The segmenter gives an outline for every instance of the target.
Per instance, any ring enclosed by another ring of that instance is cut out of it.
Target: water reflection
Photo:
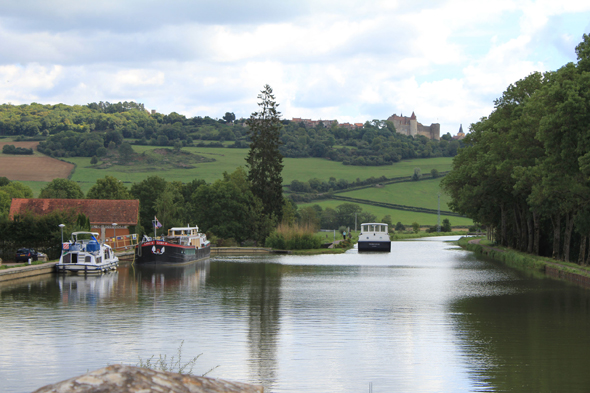
[[[179,265],[168,265],[164,264],[156,265],[134,265],[128,268],[130,274],[134,275],[135,280],[139,283],[143,291],[153,292],[174,291],[184,291],[193,292],[198,291],[199,287],[205,284],[210,267],[210,260],[205,260]]]
[[[210,376],[263,384],[266,392],[363,392],[372,382],[373,392],[506,391],[583,391],[590,381],[583,370],[590,354],[590,341],[584,333],[590,322],[590,292],[563,283],[530,277],[474,256],[440,240],[394,242],[392,253],[358,254],[354,249],[343,255],[243,257],[218,258],[183,266],[123,266],[116,273],[99,276],[46,276],[0,284],[0,349],[0,392],[24,392],[113,363],[133,364],[157,354],[174,355],[183,340],[183,359],[203,353],[194,372],[198,374],[220,365]]]
[[[520,391],[543,392],[565,391],[570,392],[586,392],[590,383],[590,375],[587,371],[587,365],[590,360],[590,338],[587,331],[590,326],[590,299],[588,290],[549,280],[528,280],[521,277],[512,284],[517,284],[510,293],[483,296],[467,297],[456,302],[452,306],[455,329],[466,364],[474,380],[480,383],[484,391],[491,387],[496,391],[513,391],[518,386]]]
[[[115,291],[118,275],[118,271],[97,275],[66,275],[62,274],[57,276],[57,280],[62,303],[67,304],[74,304],[78,303],[95,304],[102,300],[110,298]]]

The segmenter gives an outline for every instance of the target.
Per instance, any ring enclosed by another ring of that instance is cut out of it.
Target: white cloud
[[[569,0],[562,1],[500,0],[490,3],[461,0],[404,2],[400,1],[310,0],[278,2],[267,0],[244,2],[201,0],[197,1],[181,0],[165,4],[155,1],[97,2],[65,0],[45,0],[30,4],[10,0],[0,3],[0,101],[18,103],[37,102],[79,104],[98,101],[136,100],[165,113],[175,111],[190,116],[221,116],[228,110],[245,117],[256,110],[256,96],[267,82],[274,88],[285,117],[307,117],[359,122],[415,111],[423,123],[440,122],[442,130],[454,133],[461,122],[465,126],[490,113],[494,98],[499,97],[508,85],[536,70],[544,71],[576,59],[573,48],[589,30],[590,5]]]

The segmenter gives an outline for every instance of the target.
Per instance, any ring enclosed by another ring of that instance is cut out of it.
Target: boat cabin
[[[193,227],[188,226],[186,227],[174,227],[169,229],[167,237],[168,241],[172,241],[176,242],[181,245],[188,246],[193,246],[199,248],[204,246],[207,242],[205,234],[199,233],[199,230],[197,226]]]
[[[383,223],[363,223],[361,226],[361,235],[364,233],[388,233],[388,225]]]

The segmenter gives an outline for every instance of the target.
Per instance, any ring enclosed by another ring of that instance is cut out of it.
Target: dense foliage
[[[453,171],[442,180],[443,188],[452,196],[451,208],[491,228],[498,243],[531,253],[549,256],[568,261],[577,258],[579,263],[586,264],[588,260],[587,247],[590,230],[590,59],[590,36],[584,34],[584,39],[576,48],[579,62],[567,64],[558,70],[544,74],[534,73],[510,86],[495,103],[495,110],[488,116],[471,126],[471,132],[465,140],[466,147],[454,158]]]
[[[3,154],[24,155],[32,155],[33,153],[33,149],[29,148],[16,147],[13,145],[8,145],[8,144],[3,146],[2,152]]]
[[[80,187],[76,182],[66,179],[56,178],[50,182],[40,191],[39,198],[67,199],[84,199],[84,194]]]
[[[127,102],[113,104],[100,102],[86,105],[44,105],[36,103],[18,106],[7,104],[0,105],[0,135],[16,135],[32,138],[48,138],[39,145],[39,151],[54,157],[83,156],[90,157],[103,155],[106,147],[118,148],[125,139],[133,139],[135,144],[157,146],[182,146],[217,147],[224,146],[222,142],[233,141],[228,147],[239,148],[248,148],[250,144],[249,130],[246,119],[236,119],[233,113],[227,112],[222,119],[197,116],[190,118],[174,112],[167,115],[148,112],[141,103]],[[430,140],[423,136],[411,137],[397,133],[393,124],[387,121],[373,120],[362,127],[350,129],[340,126],[335,121],[329,128],[320,123],[314,127],[307,127],[302,123],[283,120],[279,136],[281,143],[279,150],[284,157],[319,157],[341,162],[347,165],[389,165],[402,159],[455,156],[462,145],[461,141],[453,140],[449,133],[442,135],[440,141]]]
[[[17,249],[23,247],[32,248],[36,250],[47,254],[49,258],[53,259],[58,258],[60,253],[61,235],[59,224],[65,224],[67,228],[77,229],[76,223],[78,219],[78,214],[73,211],[56,211],[47,215],[39,217],[31,214],[26,214],[14,217],[14,220],[8,220],[7,215],[0,215],[0,258],[7,260],[13,260]],[[71,232],[64,232],[64,238],[69,238]]]

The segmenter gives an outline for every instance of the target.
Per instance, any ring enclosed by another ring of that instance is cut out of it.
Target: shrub
[[[280,224],[275,231],[270,234],[265,241],[265,246],[275,249],[297,250],[302,249],[317,249],[321,248],[321,239],[315,235],[316,231],[315,227],[311,225],[295,225],[291,226]]]

